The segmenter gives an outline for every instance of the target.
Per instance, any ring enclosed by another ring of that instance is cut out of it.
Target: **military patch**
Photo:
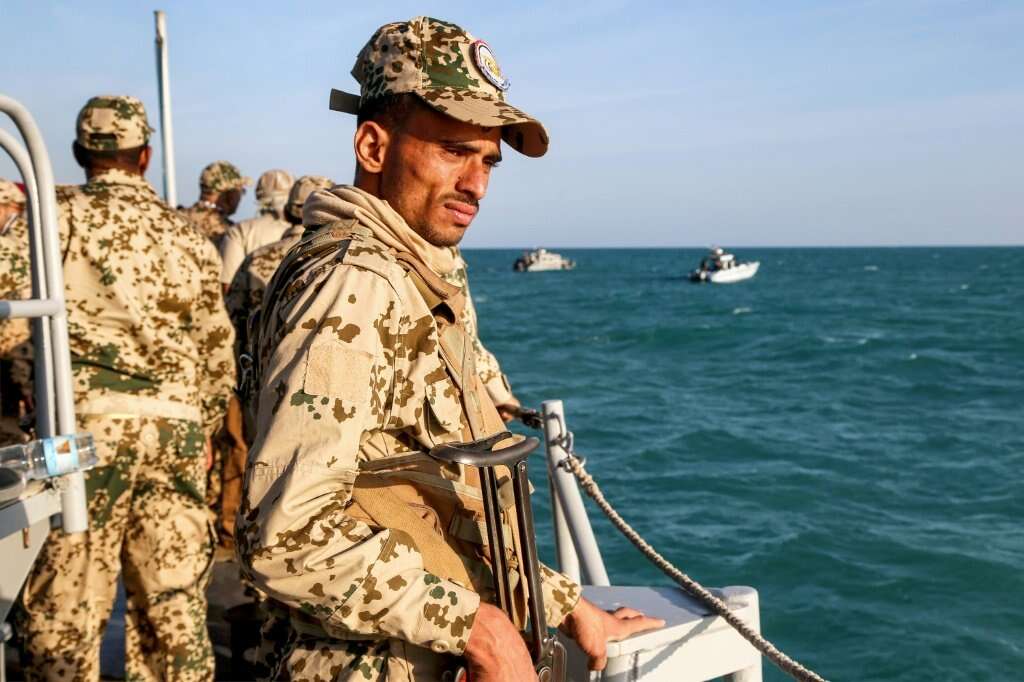
[[[511,85],[509,79],[504,76],[498,63],[489,46],[483,40],[478,40],[472,44],[472,51],[475,63],[481,72],[488,81],[500,90],[507,91]]]

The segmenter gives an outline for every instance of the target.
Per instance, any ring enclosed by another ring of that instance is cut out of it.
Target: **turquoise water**
[[[1020,680],[1024,651],[1024,337],[1024,248],[914,249],[748,249],[737,255],[763,263],[756,279],[736,285],[690,285],[683,276],[703,255],[699,250],[564,250],[580,264],[573,272],[517,274],[510,270],[517,251],[467,251],[472,285],[480,313],[482,337],[499,358],[524,404],[561,397],[578,446],[608,497],[635,526],[681,568],[706,585],[749,584],[760,590],[763,632],[781,648],[833,680]],[[590,507],[613,583],[667,584],[663,578]],[[543,556],[554,557],[546,505],[539,521]],[[766,666],[766,680],[787,679]],[[546,485],[536,502],[547,505]]]

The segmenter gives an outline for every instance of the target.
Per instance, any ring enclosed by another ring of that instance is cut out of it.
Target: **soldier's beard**
[[[466,232],[469,226],[442,223],[436,224],[430,221],[428,217],[409,224],[412,229],[430,244],[440,247],[450,247],[459,244]],[[437,201],[438,213],[444,214],[448,210],[445,204],[450,201],[457,201],[471,206],[475,209],[479,209],[479,200],[461,193],[454,192],[441,196]]]

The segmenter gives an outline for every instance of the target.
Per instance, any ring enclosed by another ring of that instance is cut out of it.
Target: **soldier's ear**
[[[369,174],[378,174],[382,171],[387,152],[387,148],[391,141],[391,135],[387,130],[374,121],[370,120],[360,124],[355,132],[354,141],[354,150],[357,163],[362,171]]]
[[[139,170],[140,174],[145,175],[152,158],[153,151],[151,146],[146,145],[139,155]]]

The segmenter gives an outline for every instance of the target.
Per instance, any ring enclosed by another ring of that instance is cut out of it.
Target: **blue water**
[[[607,496],[638,529],[686,572],[708,585],[749,584],[760,591],[763,630],[778,646],[833,680],[1020,680],[1024,659],[1024,248],[921,249],[749,249],[737,255],[763,263],[756,279],[736,285],[691,285],[683,275],[703,254],[696,250],[564,250],[580,264],[573,272],[517,274],[510,270],[516,251],[467,251],[471,280],[480,315],[482,338],[501,361],[523,403],[561,397],[579,449]],[[590,508],[614,584],[668,584],[602,517]],[[538,498],[542,555],[554,558],[544,484]],[[766,680],[787,679],[766,665]]]

